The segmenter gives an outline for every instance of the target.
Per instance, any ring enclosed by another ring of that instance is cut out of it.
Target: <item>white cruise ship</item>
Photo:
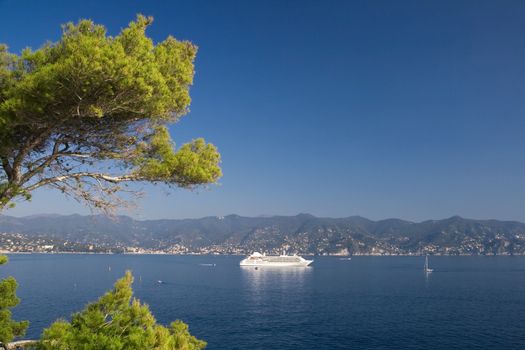
[[[261,254],[255,251],[254,253],[242,260],[240,263],[241,266],[254,266],[261,267],[259,266],[278,267],[305,267],[311,264],[314,260],[307,260],[297,255],[292,255],[268,256]]]

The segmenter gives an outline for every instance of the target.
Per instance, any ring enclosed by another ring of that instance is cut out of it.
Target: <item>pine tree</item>
[[[116,282],[113,290],[107,293],[96,302],[90,304],[82,311],[73,315],[71,322],[60,320],[44,331],[38,347],[41,350],[68,350],[72,349],[93,350],[150,350],[199,350],[205,348],[206,342],[197,339],[189,333],[187,325],[180,321],[175,321],[168,328],[158,324],[147,306],[135,298],[131,287],[133,280],[132,274],[128,271],[123,278]]]
[[[17,283],[13,277],[9,277],[0,281],[0,343],[7,343],[11,341],[16,337],[23,336],[28,325],[28,321],[16,322],[12,320],[10,308],[14,307],[20,302],[16,295]],[[6,264],[8,260],[6,256],[0,255],[0,265]]]
[[[216,183],[221,176],[220,155],[215,146],[199,138],[176,147],[167,128],[188,113],[191,100],[189,93],[193,80],[197,47],[190,42],[177,40],[171,36],[156,44],[145,32],[154,19],[140,15],[116,36],[108,35],[105,27],[86,20],[64,25],[61,39],[35,50],[27,49],[19,54],[10,53],[6,45],[0,44],[0,210],[13,206],[15,200],[30,200],[32,192],[41,187],[57,189],[97,210],[110,214],[128,204],[126,200],[133,191],[125,185],[130,182],[153,183],[189,189]],[[132,275],[128,273],[115,284],[115,289],[73,317],[71,322],[58,321],[45,331],[39,347],[43,349],[174,349],[195,350],[204,348],[205,343],[191,336],[186,325],[176,321],[169,327],[159,326],[147,307],[132,297]],[[25,333],[28,323],[12,321],[10,309],[20,302],[16,295],[16,281],[10,277],[0,282],[0,342],[5,343]],[[0,257],[0,265],[8,261],[5,257]],[[117,194],[125,192],[125,198]]]
[[[30,199],[32,192],[41,187],[57,189],[96,210],[111,213],[125,205],[133,205],[128,200],[131,188],[125,186],[131,182],[164,184],[168,186],[191,189],[214,183],[221,177],[220,155],[215,147],[200,138],[176,147],[167,128],[188,112],[191,99],[189,92],[193,79],[197,47],[190,42],[177,40],[171,36],[156,44],[145,32],[154,19],[140,15],[116,36],[108,35],[105,27],[86,20],[64,25],[62,36],[58,42],[48,43],[34,51],[27,49],[20,54],[9,53],[6,45],[0,44],[0,210],[14,205],[15,200]]]

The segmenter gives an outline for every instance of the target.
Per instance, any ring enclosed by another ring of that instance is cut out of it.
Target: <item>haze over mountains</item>
[[[525,224],[513,221],[483,220],[466,219],[456,216],[441,220],[430,220],[417,223],[398,219],[374,221],[358,216],[342,218],[323,218],[305,214],[293,216],[247,217],[232,215],[221,217],[206,217],[198,219],[135,220],[126,216],[120,216],[114,219],[103,216],[61,215],[37,215],[20,218],[0,215],[0,249],[10,251],[27,251],[148,252],[242,254],[258,251],[279,253],[285,250],[291,253],[323,255],[371,254],[376,255],[417,254],[506,254],[525,254]]]

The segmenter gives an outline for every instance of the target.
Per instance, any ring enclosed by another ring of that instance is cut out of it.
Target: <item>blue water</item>
[[[436,272],[426,277],[422,270],[424,260],[419,257],[353,257],[351,262],[332,257],[317,257],[312,268],[283,270],[242,268],[237,265],[242,257],[206,256],[58,255],[11,255],[9,264],[0,268],[0,276],[14,275],[20,284],[18,294],[23,301],[14,311],[15,318],[31,320],[28,337],[34,338],[55,319],[65,318],[102,294],[129,268],[135,275],[134,289],[137,297],[149,304],[160,323],[167,324],[176,318],[189,323],[192,334],[208,342],[208,349],[500,349],[525,349],[525,257],[431,257],[430,263]]]

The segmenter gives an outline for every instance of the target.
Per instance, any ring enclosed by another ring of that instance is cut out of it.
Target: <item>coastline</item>
[[[76,252],[45,252],[47,251],[37,252],[9,251],[0,250],[0,255],[69,255],[132,255],[136,256],[140,255],[149,256],[156,255],[179,256],[235,256],[242,257],[250,254],[225,254],[203,253],[193,253],[189,252],[185,253],[155,252],[142,252],[138,253],[132,252],[84,252],[80,251]],[[514,257],[520,257],[525,256],[525,254],[429,254],[359,254],[345,255],[333,254],[319,255],[298,253],[298,255],[309,257],[329,257],[340,258],[363,257],[423,257],[427,255],[435,257],[452,257],[456,256],[467,257],[499,257],[503,256]]]

